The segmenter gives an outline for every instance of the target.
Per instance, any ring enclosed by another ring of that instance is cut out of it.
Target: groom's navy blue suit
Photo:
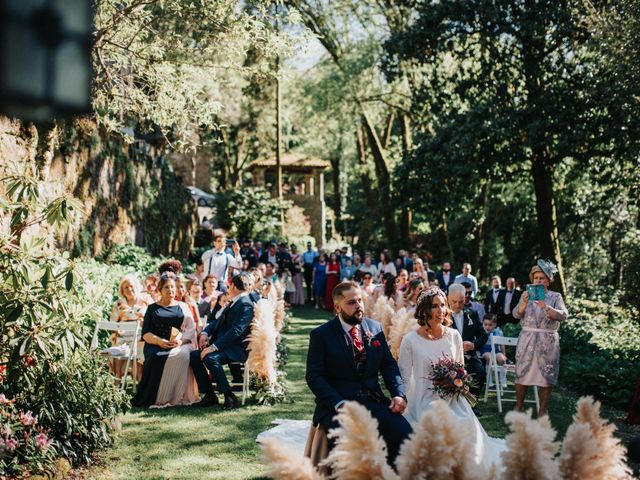
[[[362,339],[364,346],[363,354],[358,353],[349,334],[344,331],[341,320],[337,317],[311,331],[307,360],[306,381],[316,398],[316,406],[313,418],[314,424],[321,424],[327,431],[338,426],[336,416],[336,407],[340,402],[348,400],[356,401],[364,405],[378,421],[380,432],[387,444],[390,464],[394,462],[402,442],[408,437],[412,430],[410,425],[402,415],[393,413],[389,409],[390,401],[383,393],[378,380],[380,373],[388,390],[392,397],[405,397],[404,387],[397,363],[392,356],[380,324],[372,319],[364,318],[362,324]]]

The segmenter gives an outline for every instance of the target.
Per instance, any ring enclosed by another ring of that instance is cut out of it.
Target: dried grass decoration
[[[261,444],[264,462],[269,466],[267,476],[276,480],[323,480],[326,478],[316,471],[309,458],[305,457],[286,445],[284,445],[275,438],[266,438]]]
[[[414,425],[414,432],[401,447],[399,456],[396,462],[399,476],[403,480],[433,480],[456,479],[465,480],[486,479],[490,478],[490,473],[485,470],[483,466],[475,464],[473,455],[469,452],[473,452],[471,425],[455,417],[451,410],[445,401],[439,400],[434,403],[432,408],[424,413],[419,422]]]
[[[626,463],[626,452],[619,439],[613,436],[616,427],[608,423],[600,417],[600,402],[594,402],[593,397],[582,397],[577,403],[577,412],[574,416],[574,421],[567,431],[563,442],[561,454],[558,460],[560,473],[565,480],[600,480],[629,479],[633,477]]]
[[[273,303],[267,299],[261,299],[255,306],[250,335],[247,337],[249,352],[245,368],[264,381],[273,384],[277,382],[276,363],[277,358],[276,353],[277,332],[275,324],[275,315]]]
[[[559,448],[559,444],[555,442],[556,432],[551,426],[548,415],[534,421],[531,417],[531,411],[524,413],[512,411],[506,415],[505,420],[512,432],[506,437],[507,450],[502,453],[503,467],[502,480],[549,480],[559,478],[558,466],[553,459]]]

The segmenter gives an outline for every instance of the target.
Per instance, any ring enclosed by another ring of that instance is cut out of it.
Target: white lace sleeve
[[[413,358],[412,343],[410,338],[411,334],[406,334],[402,340],[400,348],[399,359],[398,363],[401,375],[405,383],[408,384],[411,377],[413,366]]]

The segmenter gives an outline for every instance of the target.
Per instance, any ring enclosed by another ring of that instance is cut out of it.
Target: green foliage
[[[11,187],[4,190],[2,218],[19,219],[1,223],[5,227],[0,236],[0,365],[6,374],[0,385],[0,393],[15,401],[15,408],[38,415],[38,423],[51,438],[50,456],[64,456],[77,463],[88,461],[94,449],[107,445],[110,441],[108,422],[125,409],[126,401],[122,393],[114,387],[113,379],[101,361],[92,357],[86,347],[92,333],[91,326],[104,315],[101,304],[104,299],[104,288],[97,282],[88,281],[82,271],[66,252],[61,254],[49,249],[36,229],[61,228],[68,224],[70,206],[77,204],[76,200],[66,201],[66,197],[44,198],[40,169],[33,163],[26,163],[23,173],[4,180]],[[19,457],[18,462],[26,462],[23,468],[32,468],[34,460],[30,457]],[[43,462],[51,457],[46,456],[37,461]]]
[[[218,194],[216,198],[218,215],[221,227],[230,230],[237,239],[251,238],[272,239],[280,236],[281,213],[292,205],[290,201],[283,201],[273,198],[267,189],[260,187],[241,187]]]
[[[98,121],[114,132],[130,123],[170,131],[176,146],[181,147],[198,144],[192,135],[201,127],[212,129],[217,125],[216,117],[227,98],[226,83],[238,84],[235,78],[267,73],[272,69],[274,56],[290,50],[286,37],[273,30],[273,12],[268,9],[269,2],[250,2],[255,7],[251,9],[242,6],[235,0],[195,2],[186,0],[172,0],[160,2],[101,0],[96,3],[94,42],[94,60],[95,74],[93,103]],[[259,61],[247,66],[244,62],[249,51],[259,51]]]
[[[638,334],[638,312],[632,309],[625,309],[608,304],[584,300],[576,300],[570,303],[570,318],[561,324],[560,334],[561,340],[561,356],[560,381],[581,394],[595,395],[608,403],[626,409],[633,395],[638,374],[637,368],[640,363],[640,338]]]
[[[146,275],[155,272],[159,264],[164,259],[151,256],[144,248],[127,243],[123,244],[114,245],[108,254],[105,261],[111,265],[119,265],[132,270],[142,275]]]

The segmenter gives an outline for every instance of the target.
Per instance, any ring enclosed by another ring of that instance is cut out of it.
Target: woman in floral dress
[[[553,387],[557,382],[559,369],[560,349],[558,330],[560,322],[567,319],[568,313],[562,297],[560,293],[548,290],[549,285],[557,271],[555,265],[548,261],[541,260],[531,269],[529,277],[532,284],[544,286],[544,300],[530,301],[528,292],[523,292],[520,302],[513,312],[514,318],[521,319],[522,330],[518,338],[516,354],[516,411],[522,410],[527,391],[529,386],[538,386],[540,390],[540,403],[539,416],[546,415],[550,396]]]

